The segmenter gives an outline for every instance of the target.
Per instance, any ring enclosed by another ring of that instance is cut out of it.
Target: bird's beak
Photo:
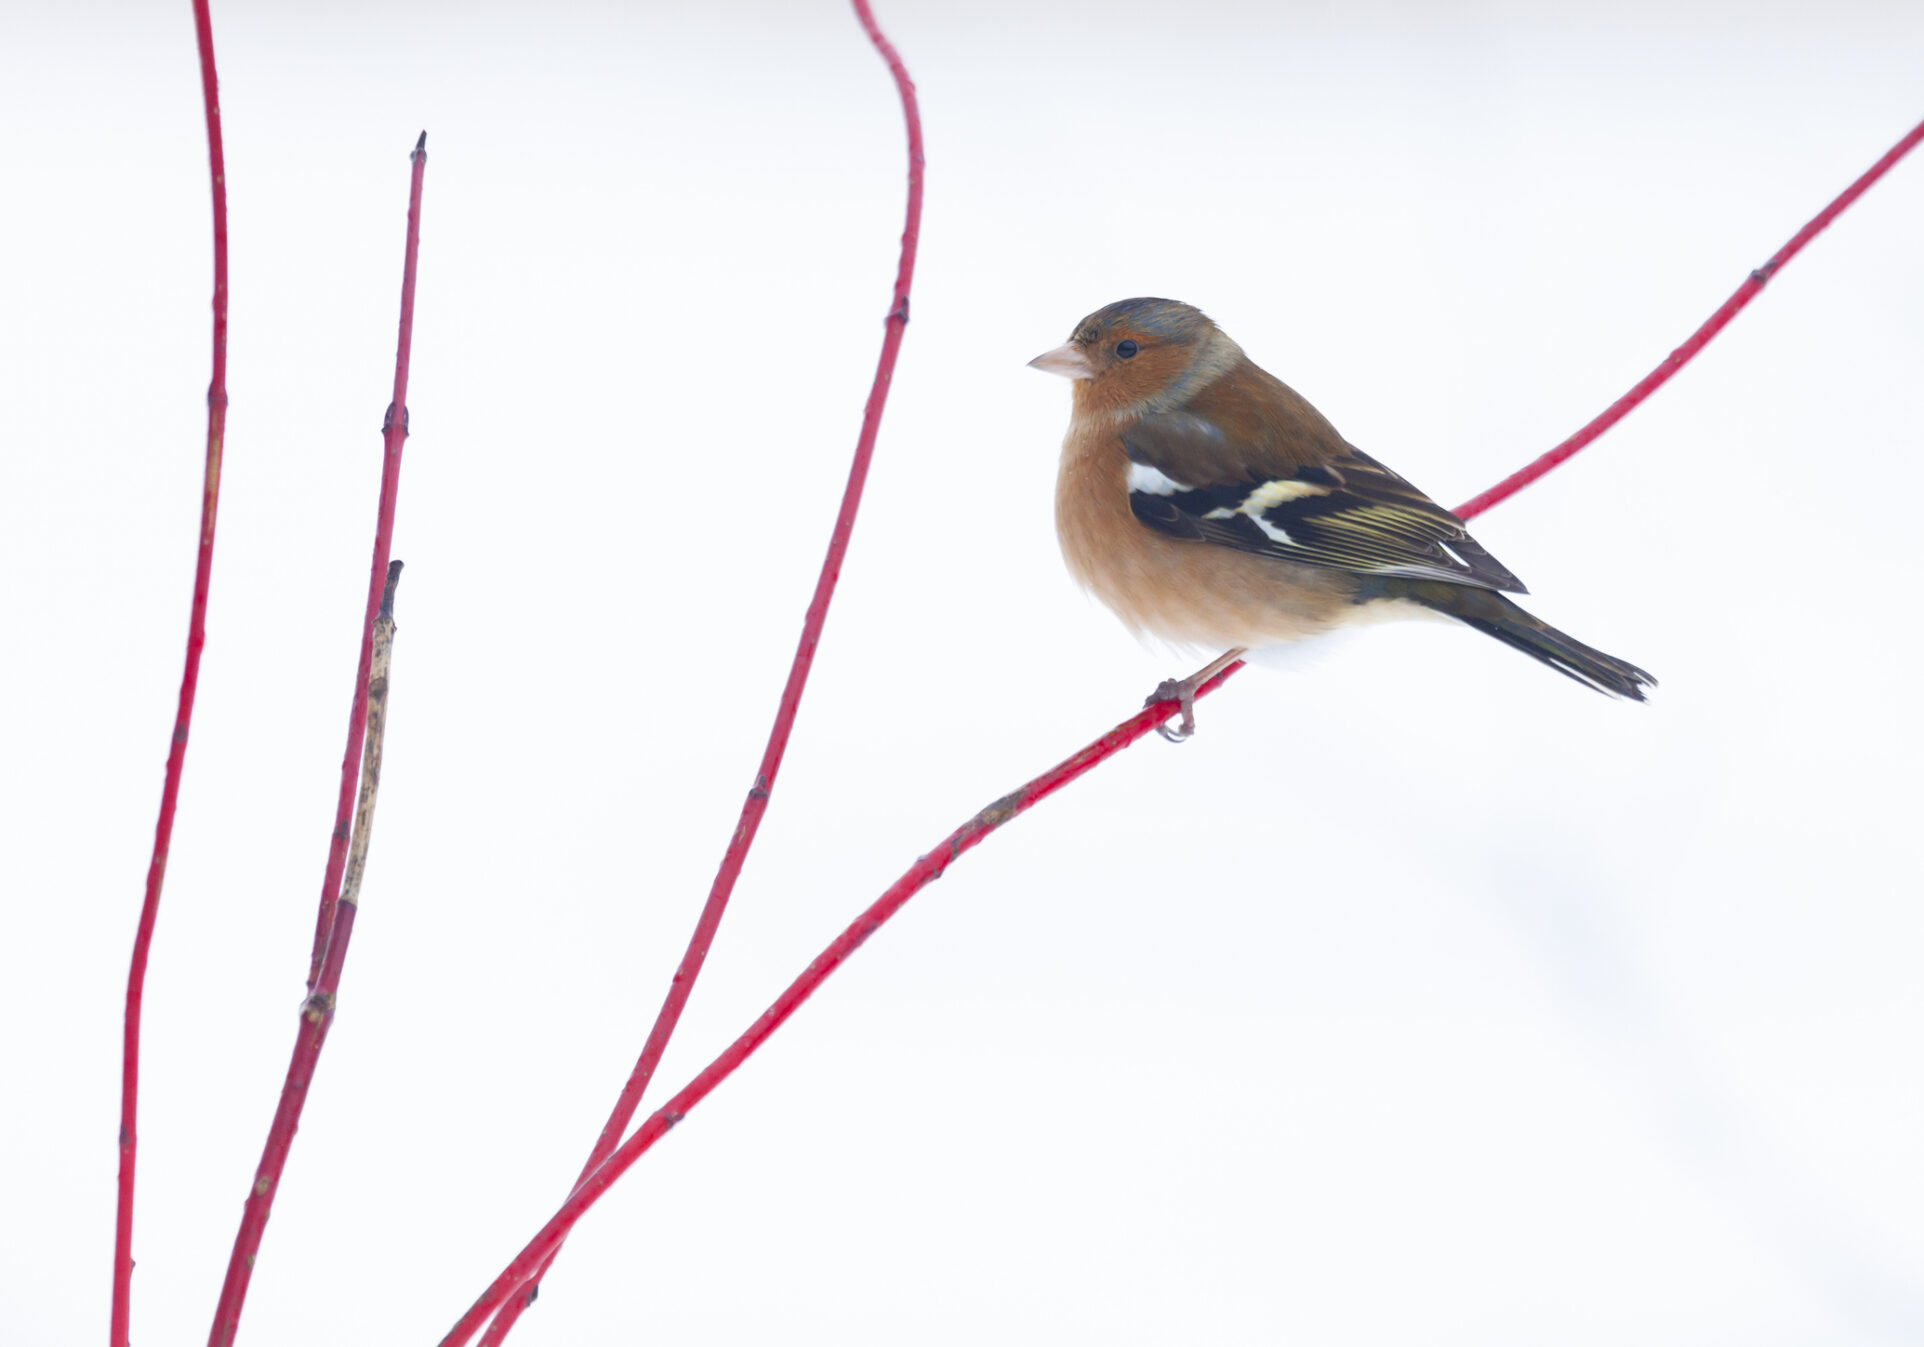
[[[1074,380],[1093,378],[1094,372],[1082,350],[1073,344],[1066,344],[1040,355],[1027,363],[1031,367]]]

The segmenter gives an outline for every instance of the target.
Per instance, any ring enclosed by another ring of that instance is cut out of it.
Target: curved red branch
[[[440,1347],[463,1347],[485,1319],[548,1264],[575,1223],[626,1170],[762,1045],[864,941],[952,863],[1002,825],[1124,749],[1180,712],[1171,700],[1147,707],[1059,764],[979,812],[918,860],[877,900],[842,931],[745,1031],[664,1106],[657,1110],[595,1170],[582,1179],[568,1199],[448,1333]],[[1740,291],[1657,371],[1570,440],[1519,473],[1466,503],[1457,513],[1467,520],[1541,476],[1602,432],[1697,353],[1755,292]],[[1750,282],[1757,287],[1921,140],[1924,126],[1919,125],[1795,236]],[[1238,661],[1197,690],[1197,699],[1212,693],[1244,665]]]
[[[1797,232],[1781,249],[1754,271],[1697,330],[1636,385],[1573,435],[1456,509],[1459,517],[1466,520],[1505,500],[1551,471],[1602,435],[1686,365],[1764,288],[1765,284],[1811,240],[1924,139],[1924,121],[1919,124]]]
[[[915,87],[898,53],[880,30],[866,0],[852,0],[857,17],[894,78],[906,123],[908,160],[908,193],[898,266],[883,341],[839,512],[760,764],[694,930],[637,1061],[576,1182],[586,1181],[616,1148],[633,1117],[672,1036],[702,968],[768,804],[799,707],[852,532],[909,314],[910,291],[919,236],[924,178],[922,129]],[[528,1268],[530,1286],[489,1325],[482,1347],[498,1347],[532,1299],[559,1245],[535,1265]]]
[[[229,1347],[234,1339],[263,1234],[331,1022],[357,904],[337,902],[337,888],[329,888],[322,909],[329,925],[310,980],[310,989],[274,1118],[246,1201],[210,1333],[210,1347]],[[330,851],[328,874],[337,887],[347,856],[347,819],[351,817],[352,789],[361,779],[361,750],[368,716],[369,676],[374,660],[376,619],[396,577],[389,565],[401,457],[407,431],[406,401],[419,241],[419,224],[426,156],[424,131],[413,152],[399,330],[392,399],[384,419],[384,460],[364,636],[351,714],[348,776],[350,810],[337,829],[338,847]]]
[[[164,877],[196,695],[211,577],[224,444],[228,323],[228,257],[224,154],[210,16],[207,0],[195,0],[193,5],[209,151],[214,246],[213,335],[201,520],[186,652],[148,875],[130,965],[124,1010],[123,1063],[115,1248],[110,1325],[111,1347],[127,1347],[130,1332],[133,1216],[136,1167],[140,1036],[144,981]]]
[[[771,1036],[830,975],[913,896],[996,829],[1178,714],[1176,702],[1165,702],[1147,708],[1012,793],[984,808],[922,857],[832,941],[739,1038],[644,1123],[576,1188],[559,1210],[442,1341],[441,1347],[462,1347],[479,1324],[557,1250],[574,1224],[624,1172]],[[1215,691],[1239,663],[1203,685],[1195,695],[1199,699]]]

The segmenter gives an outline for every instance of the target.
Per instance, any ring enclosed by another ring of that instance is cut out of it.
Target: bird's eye
[[[1134,357],[1140,349],[1137,343],[1132,340],[1124,340],[1115,347],[1115,352],[1118,357],[1126,360]]]

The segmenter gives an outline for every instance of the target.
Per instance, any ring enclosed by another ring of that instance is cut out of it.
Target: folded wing
[[[1277,416],[1210,415],[1206,406],[1166,412],[1135,422],[1121,436],[1130,461],[1130,506],[1138,521],[1169,535],[1313,565],[1362,573],[1451,581],[1496,591],[1526,592],[1521,582],[1468,534],[1462,522],[1395,473],[1341,440],[1312,409],[1289,394],[1315,421],[1301,425],[1277,424]]]

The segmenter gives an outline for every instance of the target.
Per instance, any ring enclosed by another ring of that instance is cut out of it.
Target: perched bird
[[[1029,363],[1073,381],[1073,411],[1061,454],[1056,503],[1058,538],[1071,573],[1137,633],[1179,644],[1228,648],[1225,654],[1190,679],[1166,681],[1148,701],[1177,700],[1183,709],[1177,739],[1193,733],[1193,695],[1202,683],[1245,653],[1384,618],[1442,614],[1488,634],[1598,691],[1641,701],[1652,676],[1542,623],[1503,595],[1526,592],[1520,581],[1472,538],[1457,517],[1345,440],[1308,401],[1263,369],[1196,307],[1168,299],[1136,298],[1105,306],[1077,323],[1070,341]]]

